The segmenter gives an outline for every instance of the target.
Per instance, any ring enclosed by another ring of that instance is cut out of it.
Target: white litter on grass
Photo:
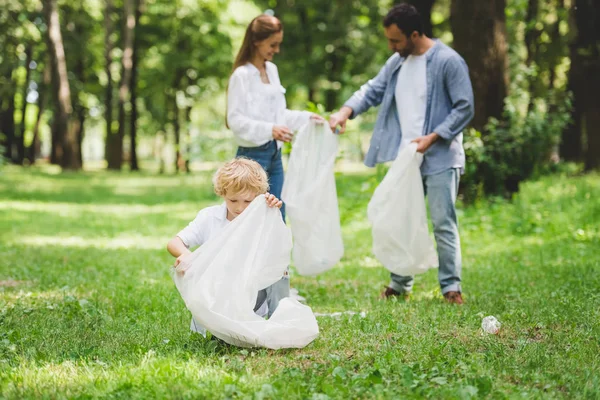
[[[315,311],[314,315],[317,317],[332,317],[337,319],[341,317],[343,315],[351,315],[349,316],[356,315],[360,315],[361,319],[366,317],[366,312],[363,311],[359,312],[350,311],[346,311],[344,312],[324,313],[316,313]]]
[[[481,326],[483,331],[489,334],[496,334],[500,331],[501,323],[493,316],[488,316],[484,318],[483,318]]]

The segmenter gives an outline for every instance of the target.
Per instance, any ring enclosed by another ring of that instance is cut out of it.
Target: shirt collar
[[[222,203],[218,213],[216,213],[216,218],[222,221],[222,220],[226,220],[227,216],[227,208],[226,203]]]
[[[256,66],[253,63],[249,62],[246,65],[249,67],[253,75],[259,76],[260,78],[260,72]],[[273,80],[270,72],[271,69],[268,62],[265,63],[265,68],[267,76],[269,77],[269,81]]]

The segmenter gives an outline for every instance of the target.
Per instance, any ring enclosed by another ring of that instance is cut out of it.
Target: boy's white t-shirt
[[[395,97],[402,135],[400,150],[406,146],[414,139],[422,136],[425,119],[427,96],[426,54],[416,56],[410,54],[403,63],[400,69],[395,90]]]
[[[177,235],[188,248],[200,246],[207,242],[211,238],[220,233],[230,222],[227,218],[227,208],[225,203],[220,205],[208,207],[200,210],[194,220],[189,223],[188,226],[181,230]]]
[[[220,205],[208,207],[200,210],[194,220],[189,223],[188,226],[181,230],[176,236],[179,237],[188,248],[201,246],[213,237],[219,234],[230,222],[227,218],[227,208],[225,203]],[[192,319],[190,329],[200,333],[205,336],[206,329]],[[264,318],[268,313],[268,306],[266,300],[257,311],[256,309],[256,314]]]

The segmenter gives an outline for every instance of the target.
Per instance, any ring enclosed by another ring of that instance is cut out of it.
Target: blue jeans
[[[460,169],[453,168],[437,174],[423,177],[424,190],[427,197],[436,242],[439,261],[438,278],[443,295],[451,290],[461,292],[461,270],[462,266],[459,231],[455,205],[460,177]],[[390,287],[400,293],[407,293],[411,292],[415,279],[411,276],[400,276],[392,273]]]
[[[284,178],[284,173],[281,155],[281,149],[278,149],[276,141],[272,140],[264,145],[256,147],[238,147],[236,157],[243,157],[254,160],[260,164],[266,172],[269,180],[269,192],[278,198],[281,198]],[[286,272],[285,276],[279,281],[267,288],[260,291],[258,295],[257,304],[257,309],[266,298],[269,309],[269,318],[277,307],[281,299],[289,296],[289,274]],[[282,216],[285,222],[285,203],[281,209]]]

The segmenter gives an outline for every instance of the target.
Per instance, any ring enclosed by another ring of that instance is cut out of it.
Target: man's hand
[[[433,143],[439,139],[439,135],[436,133],[431,133],[431,134],[424,136],[419,137],[411,141],[411,143],[417,143],[417,152],[424,153],[426,152]]]
[[[331,115],[329,121],[329,125],[333,133],[338,125],[341,127],[340,134],[344,133],[346,129],[346,123],[348,119],[352,114],[352,110],[350,107],[344,106],[337,112]]]

